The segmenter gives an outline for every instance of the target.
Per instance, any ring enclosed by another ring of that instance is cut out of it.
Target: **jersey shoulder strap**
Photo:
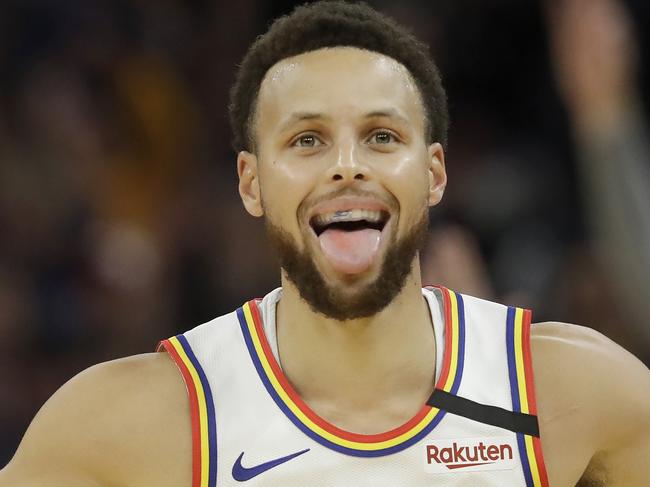
[[[457,342],[458,359],[451,362],[461,369],[460,381],[451,388],[436,387],[427,403],[449,413],[516,432],[524,474],[528,486],[543,487],[548,486],[548,479],[543,459],[537,414],[530,339],[532,312],[527,309],[501,304],[455,292],[443,287],[429,287],[444,305],[445,329],[454,335],[452,339],[445,335],[445,343]]]

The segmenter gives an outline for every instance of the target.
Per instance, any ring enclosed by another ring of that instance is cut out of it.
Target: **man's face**
[[[268,70],[260,89],[254,128],[258,156],[245,153],[239,155],[240,192],[249,211],[254,214],[265,214],[270,237],[279,255],[282,268],[314,311],[342,320],[374,315],[390,303],[399,292],[412,269],[412,263],[426,235],[428,207],[439,202],[446,181],[440,144],[428,146],[424,138],[425,126],[424,111],[417,87],[404,67],[392,59],[376,53],[348,47],[316,50],[283,60]]]

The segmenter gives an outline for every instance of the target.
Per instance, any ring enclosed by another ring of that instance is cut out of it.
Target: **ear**
[[[237,162],[237,168],[239,179],[239,183],[238,187],[239,193],[245,208],[251,216],[260,217],[264,214],[259,183],[258,166],[258,161],[255,155],[246,151],[242,151],[238,153]]]
[[[439,143],[433,143],[428,148],[428,166],[429,188],[429,206],[436,206],[441,200],[446,186],[447,180],[444,158],[444,151],[442,145]]]

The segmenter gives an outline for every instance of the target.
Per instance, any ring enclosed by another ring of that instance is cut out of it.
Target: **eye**
[[[386,130],[379,130],[370,135],[368,140],[370,143],[384,145],[399,141],[393,132]]]
[[[317,146],[322,145],[322,141],[318,137],[313,134],[303,134],[294,140],[291,145],[295,147],[304,148],[312,148]]]

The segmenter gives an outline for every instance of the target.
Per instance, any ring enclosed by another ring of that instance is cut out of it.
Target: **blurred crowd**
[[[229,311],[251,297],[261,296],[279,283],[279,272],[265,240],[263,224],[245,214],[237,196],[235,158],[230,147],[226,107],[234,70],[250,42],[266,28],[270,19],[293,8],[293,2],[197,0],[3,0],[0,4],[0,467],[9,459],[37,408],[67,379],[93,363],[154,350],[157,341]],[[614,0],[451,0],[390,2],[377,0],[368,3],[402,21],[430,45],[448,91],[452,119],[447,164],[449,183],[443,203],[432,210],[430,239],[422,258],[424,283],[441,283],[458,291],[533,309],[534,321],[559,320],[594,327],[650,364],[650,130],[647,123],[650,9],[647,2]]]

